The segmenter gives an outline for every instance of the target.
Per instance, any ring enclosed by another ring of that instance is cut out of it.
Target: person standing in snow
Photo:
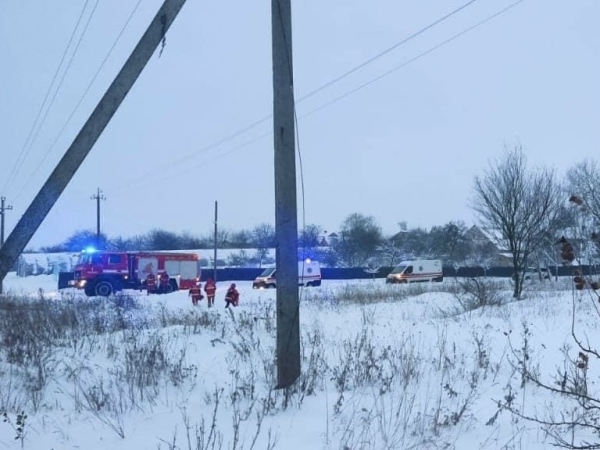
[[[210,278],[206,281],[205,285],[204,290],[206,294],[208,302],[208,307],[210,307],[214,306],[214,302],[216,291],[216,285],[214,281]]]
[[[147,275],[146,280],[146,285],[147,295],[154,294],[156,290],[156,276],[151,272]]]
[[[199,282],[193,286],[189,291],[189,296],[191,297],[193,305],[197,306],[199,302],[203,297],[201,293],[201,283]]]
[[[236,288],[236,284],[234,283],[233,282],[227,291],[225,298],[226,304],[225,308],[229,308],[230,305],[237,306],[239,305],[239,293]]]
[[[169,281],[170,277],[166,271],[164,271],[160,274],[159,279],[159,293],[167,293],[169,290]]]

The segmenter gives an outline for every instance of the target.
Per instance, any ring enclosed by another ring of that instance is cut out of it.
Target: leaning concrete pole
[[[61,160],[15,227],[0,250],[0,284],[43,221],[80,166],[132,87],[184,4],[186,0],[165,0],[163,4],[126,62],[92,113]]]
[[[272,0],[272,43],[274,106],[274,137],[275,203],[277,290],[276,295],[277,339],[276,352],[279,389],[289,387],[300,376],[300,349],[297,235],[298,237],[297,214],[295,153],[295,123],[292,55],[291,0]]]

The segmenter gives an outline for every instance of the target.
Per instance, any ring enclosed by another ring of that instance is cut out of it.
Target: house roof
[[[506,247],[505,245],[501,245],[504,241],[498,231],[476,225],[473,226],[467,230],[467,234],[470,234],[474,240],[485,240],[493,244],[500,251],[504,252]]]

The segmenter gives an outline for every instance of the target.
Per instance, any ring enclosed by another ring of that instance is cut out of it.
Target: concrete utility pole
[[[4,244],[5,220],[5,211],[12,210],[12,206],[8,205],[5,205],[6,198],[1,196],[0,201],[0,251]],[[4,293],[3,292],[3,288],[2,284],[3,278],[0,278],[0,294]]]
[[[65,154],[17,224],[0,251],[0,281],[4,278],[61,194],[115,113],[167,32],[186,0],[165,0],[140,40],[122,68],[82,128]]]
[[[1,196],[0,201],[0,248],[4,245],[5,225],[5,212],[13,209],[13,207],[9,205],[5,205],[6,198]]]
[[[106,200],[106,196],[102,195],[102,192],[99,187],[96,194],[90,197],[92,200],[96,200],[97,204],[97,223],[96,232],[97,248],[100,248],[101,244],[101,211],[100,204],[101,200]]]
[[[214,218],[214,243],[213,266],[213,280],[216,284],[217,280],[217,259],[218,229],[217,225],[218,209],[218,203],[219,202],[215,201]]]
[[[278,388],[290,387],[300,375],[299,293],[298,288],[298,241],[295,154],[295,121],[292,52],[291,0],[272,0],[272,46],[274,105],[273,111],[274,123],[275,203],[277,290],[276,294],[277,322],[277,344],[276,349],[278,380]]]

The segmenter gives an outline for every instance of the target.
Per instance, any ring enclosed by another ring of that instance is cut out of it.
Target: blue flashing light
[[[88,247],[83,250],[83,253],[94,253],[96,251],[94,247]]]
[[[308,264],[312,263],[311,262],[311,259],[310,258],[306,258],[305,262]]]

